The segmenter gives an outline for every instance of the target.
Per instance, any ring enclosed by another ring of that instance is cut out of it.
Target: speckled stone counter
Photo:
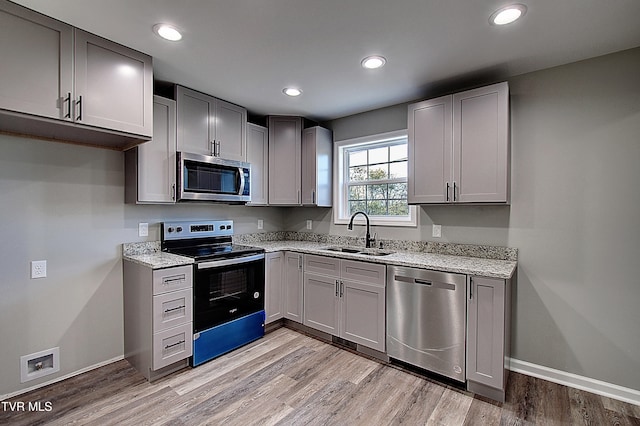
[[[403,266],[488,277],[508,279],[512,277],[517,265],[517,261],[489,259],[484,258],[409,251],[397,251],[392,254],[384,256],[375,256],[331,251],[326,249],[329,245],[325,243],[306,241],[271,241],[255,242],[251,245],[264,248],[266,252],[287,251],[321,255],[345,259],[358,260],[389,265]]]
[[[153,242],[131,243],[123,243],[123,259],[127,260],[155,269],[160,269],[190,264],[194,263],[194,259],[186,257],[163,252],[160,251],[160,241]]]
[[[387,240],[377,241],[382,242],[385,250],[395,251],[387,256],[379,256],[331,251],[326,249],[334,245],[364,247],[364,241],[360,238],[293,232],[276,232],[274,233],[250,234],[234,236],[234,243],[243,244],[264,248],[266,252],[289,251],[385,264],[403,266],[488,277],[508,279],[514,274],[517,264],[517,249],[513,248],[445,243]],[[123,243],[123,258],[130,261],[155,269],[192,264],[193,259],[160,251],[160,241],[132,243]]]

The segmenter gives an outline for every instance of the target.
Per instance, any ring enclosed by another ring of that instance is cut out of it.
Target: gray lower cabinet
[[[284,315],[283,278],[284,252],[265,253],[265,300],[266,324],[282,319]]]
[[[247,127],[247,160],[251,165],[250,187],[251,201],[246,205],[251,206],[263,206],[268,205],[268,172],[269,168],[268,147],[268,129],[248,122]]]
[[[328,333],[381,352],[385,352],[385,302],[386,266],[377,264],[312,255],[304,255],[304,325]]]
[[[0,5],[0,54],[2,61],[2,78],[0,82],[0,129],[10,132],[121,148],[151,138],[153,130],[152,96],[153,84],[152,58],[149,56],[32,11],[7,1],[1,0]],[[121,138],[95,135],[105,131],[123,136]]]
[[[504,82],[408,105],[408,200],[410,204],[451,203],[508,203],[510,178],[509,100],[508,83]]]
[[[510,280],[498,279],[472,276],[468,278],[467,323],[467,384],[470,391],[486,396],[499,401],[504,401],[509,369],[506,361],[510,355],[510,292],[511,284]]]
[[[206,94],[179,85],[176,86],[177,120],[178,135],[177,139],[178,151],[212,156],[235,161],[246,161],[246,129],[247,113],[246,109]]]
[[[193,341],[192,324],[192,265],[154,270],[125,259],[123,263],[124,314],[124,354],[129,363],[133,366],[150,381],[157,379],[188,365],[188,359],[192,354]]]
[[[284,313],[284,318],[300,323],[303,323],[303,254],[292,252],[285,252],[284,256],[283,277]]]
[[[154,135],[153,140],[137,146],[125,152],[125,202],[140,204],[175,204],[176,178],[176,108],[175,101],[154,95]]]

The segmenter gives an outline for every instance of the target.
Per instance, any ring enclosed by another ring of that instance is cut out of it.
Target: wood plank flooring
[[[7,402],[39,403],[44,410],[50,402],[51,411],[0,411],[0,424],[21,425],[49,424],[54,425],[243,425],[511,425],[640,425],[640,407],[515,373],[511,374],[506,403],[501,404],[365,357],[285,328],[280,328],[259,341],[193,369],[186,369],[151,384],[123,360],[12,399]]]

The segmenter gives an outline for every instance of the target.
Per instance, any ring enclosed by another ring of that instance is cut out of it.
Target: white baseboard
[[[0,401],[2,401],[31,391],[47,386],[84,373],[120,360],[124,359],[124,355],[121,355],[116,357],[82,369],[51,380],[46,382],[41,383],[37,385],[14,392],[3,395],[0,395]]]
[[[596,394],[636,405],[640,405],[640,391],[628,388],[591,378],[578,375],[512,358],[509,360],[510,370],[519,373],[539,378],[555,383],[590,392]]]

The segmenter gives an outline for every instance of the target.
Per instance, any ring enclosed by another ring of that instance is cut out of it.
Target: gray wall
[[[512,356],[518,359],[640,390],[640,334],[637,330],[640,323],[638,266],[640,247],[640,48],[520,76],[510,79],[512,138],[512,203],[510,207],[433,206],[421,208],[419,230],[377,227],[378,235],[387,238],[434,240],[431,236],[431,223],[442,224],[442,241],[513,246],[520,249],[520,257],[514,314]],[[406,104],[335,120],[331,124],[335,140],[347,139],[406,127]],[[329,209],[298,209],[285,215],[285,225],[291,230],[304,230],[304,219],[317,219],[316,228],[334,234],[363,235],[362,228],[348,233],[345,225],[333,225]]]
[[[124,204],[124,154],[119,152],[0,135],[0,329],[0,395],[11,393],[123,355],[122,284],[121,243],[159,239],[159,221],[175,219],[235,219],[236,233],[257,232],[257,218],[263,218],[266,231],[282,229],[281,209],[207,205],[139,206]],[[61,372],[20,385],[19,357],[50,348],[60,346]],[[48,277],[30,280],[30,261],[47,259]],[[150,223],[150,237],[137,237],[138,222]]]

